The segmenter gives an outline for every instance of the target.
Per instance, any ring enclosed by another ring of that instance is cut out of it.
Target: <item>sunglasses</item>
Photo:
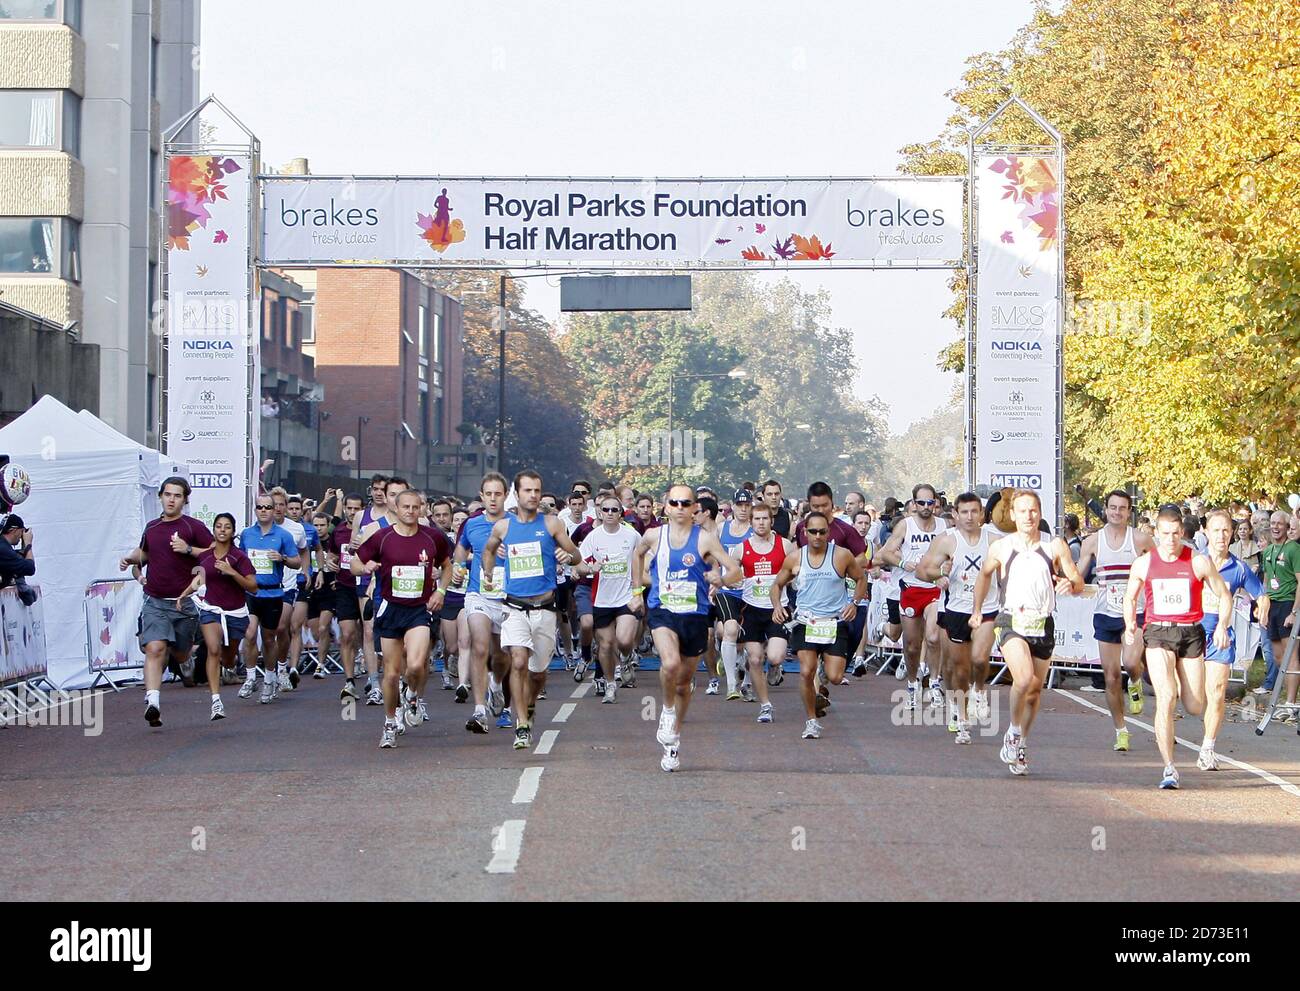
[[[829,533],[829,530],[825,528],[816,529],[812,528],[805,528],[805,533],[811,535],[825,535]]]
[[[667,499],[667,505],[674,507],[688,507],[694,504],[694,499]]]
[[[915,505],[920,506],[931,507],[937,505],[937,500],[930,499],[932,500],[915,500]]]
[[[254,507],[258,510],[271,510],[274,508],[272,504],[258,504]]]
[[[605,506],[607,507],[601,507],[601,512],[612,513],[616,513],[621,512],[621,506],[611,507]]]

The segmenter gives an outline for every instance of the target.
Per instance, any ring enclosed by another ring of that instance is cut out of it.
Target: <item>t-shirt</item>
[[[310,578],[314,572],[312,552],[321,545],[321,540],[318,532],[314,525],[308,522],[302,522],[301,525],[304,531],[306,540],[305,553],[303,557],[303,567],[299,577],[300,581]]]
[[[857,532],[856,528],[837,517],[831,520],[829,530],[828,540],[850,551],[855,557],[863,555],[866,551],[866,545],[861,535]],[[798,547],[806,546],[807,542],[805,531],[805,525],[802,520],[797,527],[795,541]]]
[[[601,571],[595,575],[592,584],[592,607],[613,608],[628,605],[631,598],[631,579],[632,555],[640,537],[639,533],[628,524],[620,526],[617,532],[610,534],[603,525],[589,532],[578,546],[583,560],[589,563],[604,562]]]
[[[171,537],[177,534],[192,547],[209,547],[215,542],[212,534],[204,524],[190,516],[183,515],[173,520],[161,518],[150,521],[146,526],[138,546],[148,554],[145,594],[158,598],[175,599],[185,591],[192,579],[195,559],[189,555],[171,550]]]
[[[297,579],[300,572],[309,572],[309,556],[307,552],[308,542],[304,525],[287,517],[280,523],[276,524],[289,533],[293,539],[296,549],[303,552],[300,556],[302,560],[301,568],[294,568],[284,565],[282,573],[282,587],[286,590],[292,590],[296,588]]]
[[[505,564],[505,546],[499,547],[492,583],[494,591],[487,593],[482,593],[480,579],[482,552],[491,534],[495,524],[480,511],[469,517],[463,522],[457,544],[469,553],[469,580],[465,594],[483,594],[488,598],[504,600]]]
[[[1271,544],[1262,551],[1262,569],[1264,580],[1264,591],[1273,600],[1293,601],[1296,596],[1297,583],[1295,576],[1300,570],[1300,543],[1289,540],[1279,544]]]
[[[580,548],[586,537],[596,529],[596,522],[591,519],[585,519],[576,526],[570,534],[571,541]],[[593,576],[587,575],[575,579],[578,584],[589,587],[593,587]]]
[[[403,535],[393,526],[374,532],[355,552],[364,565],[376,560],[382,564],[378,572],[380,583],[380,593],[383,599],[401,606],[414,606],[424,604],[435,591],[435,573],[450,555],[451,548],[445,536],[432,528],[418,527],[416,534],[409,536]]]
[[[288,570],[281,560],[273,560],[268,556],[270,552],[277,552],[285,558],[296,556],[298,552],[293,536],[284,528],[276,524],[271,524],[269,532],[263,533],[259,524],[247,528],[237,537],[237,544],[252,561],[258,584],[257,597],[268,598],[283,597],[283,574]]]
[[[349,546],[352,539],[352,529],[345,523],[337,524],[328,539],[328,549],[338,556],[339,568],[336,581],[337,585],[355,588],[356,584],[356,577],[351,573],[350,566],[353,553]]]
[[[246,591],[233,578],[217,570],[215,552],[210,550],[199,557],[198,562],[204,569],[205,587],[202,597],[207,604],[225,610],[237,610],[245,605]],[[223,559],[239,574],[245,576],[252,576],[256,574],[254,567],[247,555],[237,547],[231,546]]]

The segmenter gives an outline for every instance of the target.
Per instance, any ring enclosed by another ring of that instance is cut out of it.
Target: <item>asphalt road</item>
[[[1151,732],[1134,727],[1132,753],[1114,754],[1108,721],[1076,700],[1102,704],[1099,694],[1049,692],[1031,738],[1031,775],[1014,779],[996,757],[1001,728],[960,748],[942,725],[895,725],[892,678],[867,676],[837,690],[822,740],[805,742],[794,675],[773,692],[776,722],[756,724],[757,706],[703,695],[703,676],[683,732],[680,772],[662,773],[654,735],[659,693],[656,673],[645,671],[612,707],[584,694],[563,671],[551,673],[549,699],[539,705],[533,752],[514,752],[509,730],[471,737],[462,727],[470,709],[435,688],[428,693],[433,720],[401,736],[397,750],[378,749],[382,710],[361,705],[345,720],[337,700],[340,678],[312,681],[267,707],[224,690],[229,718],[209,724],[206,689],[163,688],[163,729],[146,727],[139,688],[104,697],[102,734],[88,737],[79,726],[13,726],[0,730],[0,847],[9,866],[0,876],[0,898],[41,900],[126,899],[1062,899],[1291,900],[1300,880],[1300,739],[1288,725],[1257,739],[1250,724],[1228,723],[1220,735],[1219,752],[1258,768],[1197,772],[1194,751],[1180,747],[1181,791],[1158,791],[1160,763]],[[1200,721],[1179,719],[1179,736],[1200,743]]]

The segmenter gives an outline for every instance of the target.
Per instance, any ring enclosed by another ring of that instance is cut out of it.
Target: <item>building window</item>
[[[79,223],[66,218],[9,218],[0,218],[0,273],[11,275],[45,275],[80,282],[79,245]]]
[[[157,376],[151,373],[147,375],[147,431],[154,431],[156,428],[156,418]]]
[[[301,317],[301,342],[307,344],[314,344],[315,340],[313,310],[313,304],[308,302],[300,303],[299,309],[299,313]]]
[[[0,90],[0,147],[38,148],[62,150],[79,157],[79,145],[81,101],[74,93],[61,90]],[[0,10],[4,9],[0,0]]]
[[[425,443],[430,440],[428,403],[429,397],[427,391],[420,389],[418,400],[420,424],[420,437]]]
[[[433,338],[432,359],[435,364],[441,364],[442,360],[442,334],[443,318],[440,312],[434,313],[433,332]]]
[[[7,19],[23,21],[61,21],[80,33],[81,29],[81,0],[0,0],[0,19]]]

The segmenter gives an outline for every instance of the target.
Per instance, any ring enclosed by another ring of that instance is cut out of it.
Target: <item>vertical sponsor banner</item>
[[[214,515],[225,510],[245,520],[250,443],[249,388],[250,346],[249,289],[251,218],[254,172],[250,155],[172,154],[167,161],[168,368],[166,445],[168,455],[189,465],[193,495],[189,512],[210,525]]]
[[[974,324],[975,399],[974,406],[974,484],[1031,488],[1041,493],[1044,517],[1055,524],[1058,513],[1057,450],[1059,431],[1059,334],[1061,281],[1059,232],[1060,190],[1060,161],[1054,156],[1033,157],[1010,154],[978,154],[975,161],[974,186],[978,264]]]
[[[33,678],[47,673],[47,665],[42,603],[39,585],[31,585],[37,597],[31,607],[23,604],[16,585],[0,590],[0,684]]]

